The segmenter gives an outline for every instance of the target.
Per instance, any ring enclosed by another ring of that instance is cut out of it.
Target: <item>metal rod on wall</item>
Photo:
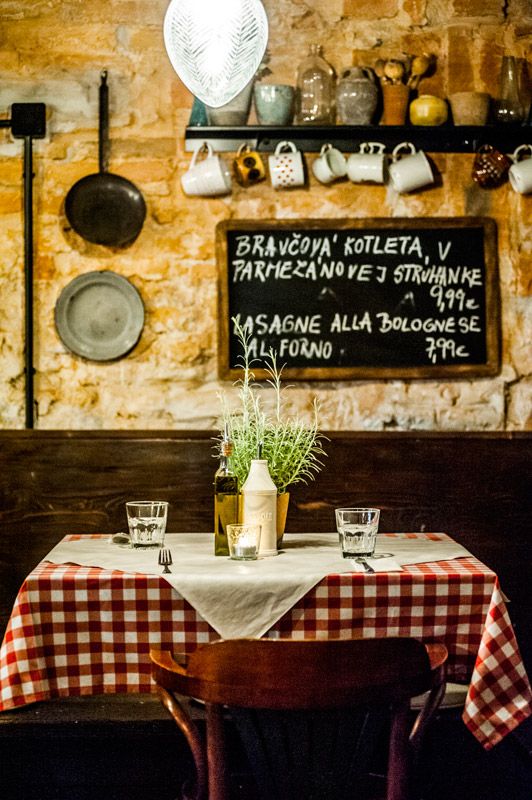
[[[25,284],[25,423],[26,428],[33,428],[35,416],[34,401],[33,331],[33,177],[32,136],[24,136],[24,164],[23,171],[24,193],[24,262]]]
[[[24,349],[25,369],[25,428],[34,428],[35,415],[33,358],[34,354],[33,317],[33,212],[33,162],[32,151],[34,138],[44,138],[46,130],[46,108],[44,103],[16,103],[11,106],[11,119],[2,121],[1,127],[11,127],[12,137],[24,139],[23,176],[24,255],[25,301],[25,323],[24,327],[25,337]]]

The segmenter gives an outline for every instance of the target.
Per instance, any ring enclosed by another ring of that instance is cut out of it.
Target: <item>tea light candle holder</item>
[[[227,537],[228,541],[230,558],[234,560],[257,560],[260,542],[261,526],[258,524],[229,524],[227,527]]]

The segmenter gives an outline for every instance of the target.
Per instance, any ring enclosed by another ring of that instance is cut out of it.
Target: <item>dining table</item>
[[[204,642],[220,638],[256,637],[293,638],[415,637],[427,643],[444,643],[449,651],[447,679],[469,687],[462,716],[464,723],[486,750],[492,748],[532,714],[532,692],[507,609],[507,601],[495,573],[450,536],[437,532],[378,533],[375,557],[367,560],[372,571],[356,560],[343,558],[336,533],[285,534],[279,555],[244,562],[214,555],[214,536],[206,533],[167,533],[165,543],[172,555],[171,573],[163,574],[156,548],[131,548],[108,534],[76,534],[65,536],[27,576],[18,592],[0,651],[0,712],[53,698],[97,694],[154,691],[149,654],[151,647],[186,654]]]

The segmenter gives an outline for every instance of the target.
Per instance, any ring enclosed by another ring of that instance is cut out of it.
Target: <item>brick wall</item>
[[[470,178],[472,155],[433,155],[442,185],[412,196],[399,196],[386,187],[342,183],[324,188],[311,176],[308,188],[276,194],[267,182],[249,189],[235,187],[231,196],[218,199],[186,199],[178,181],[188,163],[183,134],[190,113],[191,97],[172,70],[163,46],[162,26],[167,0],[53,0],[49,2],[2,0],[0,31],[0,116],[7,117],[12,102],[46,102],[48,115],[46,139],[34,142],[35,242],[35,385],[39,428],[211,428],[217,425],[219,384],[216,368],[216,272],[213,228],[227,218],[386,216],[490,216],[498,223],[504,359],[500,375],[491,379],[452,381],[361,381],[297,385],[290,393],[290,406],[304,415],[314,394],[320,399],[323,429],[369,429],[520,430],[532,427],[531,403],[532,339],[531,303],[532,196],[518,196],[507,184],[496,190],[481,190]],[[373,64],[376,58],[429,50],[437,55],[437,71],[422,83],[422,90],[444,95],[463,87],[497,93],[500,60],[504,52],[532,61],[532,4],[527,0],[306,0],[264,0],[270,23],[271,81],[294,83],[296,64],[305,56],[310,42],[318,41],[337,70],[354,64]],[[78,274],[103,269],[113,270],[129,278],[142,293],[147,317],[139,345],[128,357],[112,363],[87,362],[68,353],[57,336],[53,311],[61,289]],[[22,145],[5,130],[0,131],[0,421],[3,428],[24,427]],[[121,251],[88,244],[69,228],[63,208],[65,193],[78,178],[97,170],[98,79],[102,68],[108,68],[111,102],[111,170],[135,182],[147,200],[148,214],[141,235],[131,247]]]

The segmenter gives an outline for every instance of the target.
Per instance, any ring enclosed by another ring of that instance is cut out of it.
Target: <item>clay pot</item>
[[[448,107],[446,101],[436,96],[430,95],[421,95],[411,102],[409,109],[410,120],[413,125],[424,126],[439,126],[446,122],[448,115]]]
[[[454,125],[485,125],[487,121],[488,117],[490,101],[490,94],[483,92],[465,91],[451,94],[449,97]]]
[[[378,89],[371,70],[366,68],[355,68],[344,70],[338,83],[336,91],[336,102],[338,122],[349,125],[370,125],[377,106],[378,98]]]
[[[405,125],[408,104],[410,95],[410,89],[407,85],[400,83],[397,84],[385,83],[382,85],[383,107],[383,116],[381,122],[384,125]]]

